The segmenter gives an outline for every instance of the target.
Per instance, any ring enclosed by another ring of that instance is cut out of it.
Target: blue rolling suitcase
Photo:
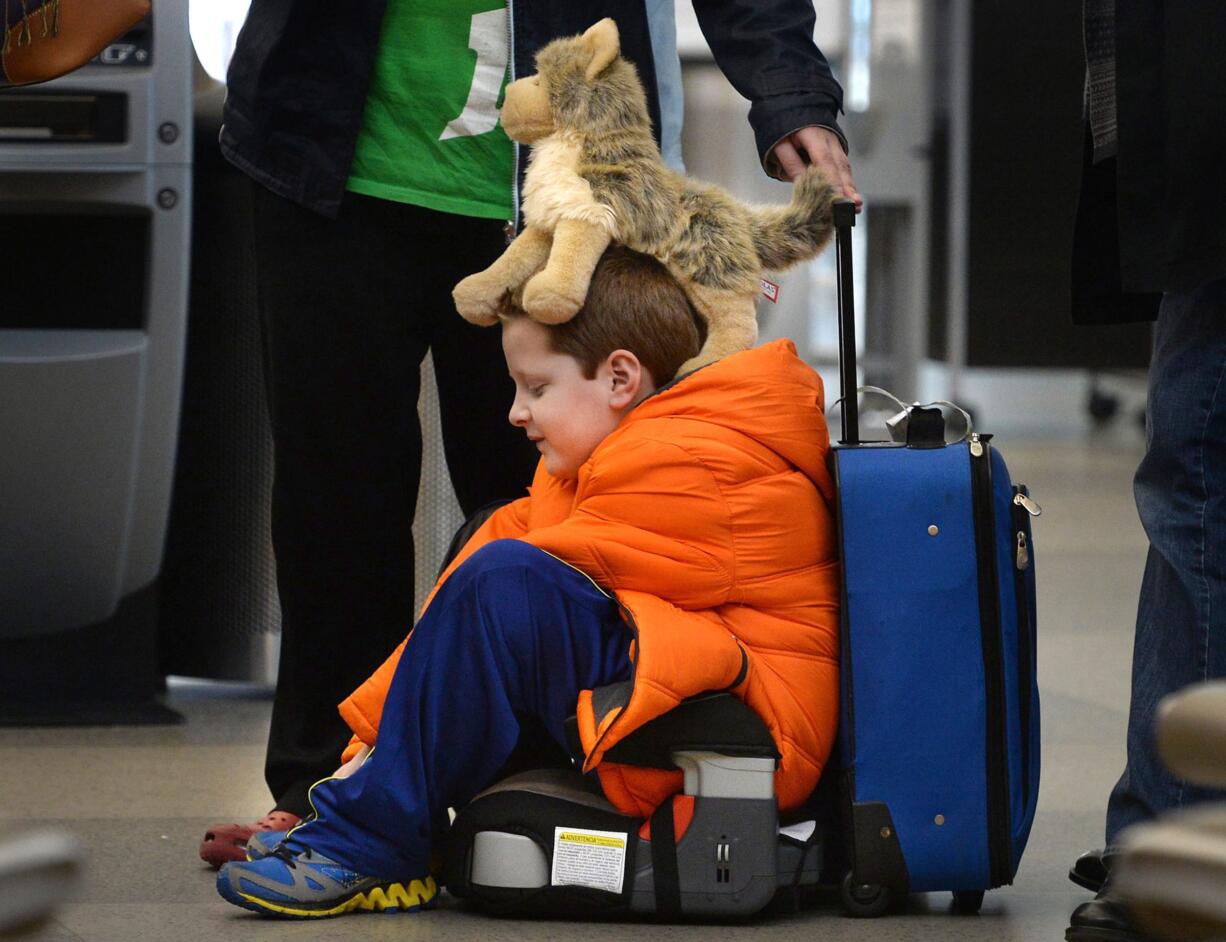
[[[859,441],[850,237],[854,216],[850,203],[836,205],[843,412],[842,438],[833,451],[843,568],[840,790],[847,864],[840,895],[851,915],[876,916],[906,892],[952,891],[957,911],[978,912],[985,890],[1012,883],[1033,821],[1039,782],[1039,703],[1035,665],[1035,573],[1030,521],[1039,510],[1024,486],[1012,484],[1003,458],[983,433],[946,445],[940,410],[912,408],[905,442],[867,443]]]

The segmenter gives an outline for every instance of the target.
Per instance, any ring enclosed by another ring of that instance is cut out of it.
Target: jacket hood
[[[823,384],[819,375],[799,358],[792,340],[780,339],[724,358],[672,382],[642,402],[628,415],[622,426],[654,418],[678,417],[712,423],[746,436],[769,448],[809,477],[829,499],[830,482],[826,461],[829,445]]]

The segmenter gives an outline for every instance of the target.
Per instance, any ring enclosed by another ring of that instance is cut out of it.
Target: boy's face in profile
[[[508,369],[517,389],[509,415],[510,423],[523,429],[536,445],[551,476],[573,479],[598,445],[617,427],[625,413],[652,390],[651,379],[633,354],[621,349],[613,352],[599,365],[593,378],[585,377],[580,363],[572,356],[552,350],[548,329],[524,316],[503,320],[502,341]]]

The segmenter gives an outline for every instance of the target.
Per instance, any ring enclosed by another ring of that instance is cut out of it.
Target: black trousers
[[[417,409],[421,360],[432,350],[438,386],[446,462],[460,504],[466,515],[493,500],[522,495],[539,457],[524,435],[506,420],[514,390],[502,357],[499,329],[473,327],[456,314],[449,291],[460,278],[486,267],[505,247],[501,221],[467,218],[348,193],[337,220],[327,219],[256,186],[254,209],[258,283],[265,334],[267,384],[275,450],[272,526],[282,618],[281,655],[264,774],[278,809],[305,816],[307,789],[335,769],[350,734],[335,708],[400,642],[414,623],[414,550],[412,532],[423,448]]]

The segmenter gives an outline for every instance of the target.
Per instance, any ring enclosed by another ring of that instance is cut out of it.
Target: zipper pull
[[[1014,496],[1013,501],[1014,504],[1023,508],[1031,517],[1037,517],[1041,515],[1043,509],[1031,498],[1019,490]]]
[[[978,458],[983,456],[985,452],[984,446],[978,433],[972,433],[970,437],[970,442],[969,446],[971,455]]]
[[[1030,565],[1030,557],[1026,537],[1024,532],[1018,531],[1016,537],[1016,566],[1019,571],[1024,571],[1028,569]]]

